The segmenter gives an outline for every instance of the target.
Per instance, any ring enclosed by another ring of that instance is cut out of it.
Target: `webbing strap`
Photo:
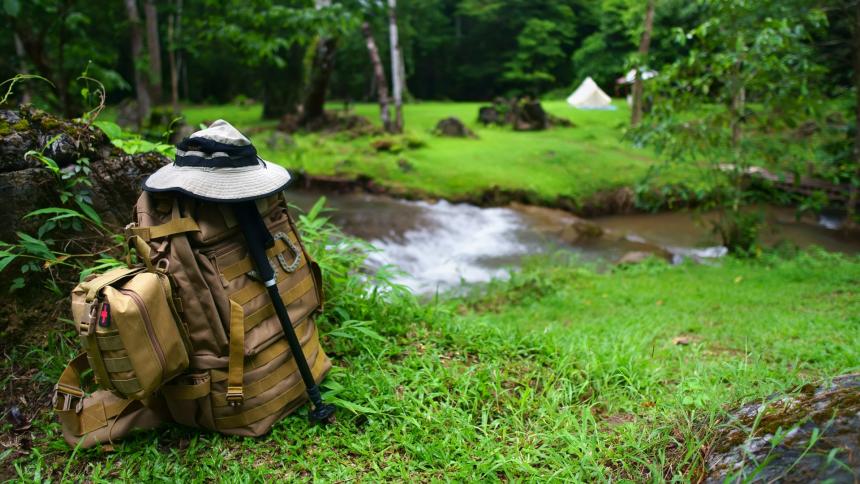
[[[305,390],[305,386],[300,377],[288,390],[282,393],[263,404],[239,414],[225,417],[215,418],[216,428],[227,429],[248,425],[280,411],[287,405],[302,396]],[[312,373],[316,374],[320,374],[325,362],[324,354],[320,352],[312,369]]]
[[[245,334],[244,325],[244,311],[241,305],[231,299],[230,302],[231,309],[228,370],[227,394],[226,399],[233,405],[241,405],[244,399],[243,392],[244,358],[244,338]]]
[[[283,354],[290,352],[289,345],[285,339],[282,339],[271,345],[250,359],[247,365],[255,369],[264,366]],[[308,325],[309,318],[306,318],[300,325],[295,328],[302,347],[307,344],[310,339],[315,339],[316,329],[316,325]],[[305,328],[305,334],[300,336],[299,330],[303,325]]]
[[[111,382],[114,388],[119,392],[128,395],[134,394],[139,392],[143,389],[137,378],[132,378],[124,380],[113,379]]]
[[[170,400],[194,400],[209,395],[211,388],[211,380],[208,376],[201,378],[190,384],[182,384],[166,385],[162,387],[162,392],[165,397]]]
[[[99,347],[95,337],[95,333],[87,335],[81,335],[81,344],[87,356],[88,364],[93,370],[99,385],[106,389],[114,389],[122,392],[111,380]]]
[[[288,306],[304,296],[308,291],[312,289],[314,284],[310,275],[289,290],[280,294],[285,305]],[[253,312],[245,318],[245,331],[247,332],[275,314],[273,304],[269,303],[263,307]]]
[[[107,336],[103,336],[98,333],[96,333],[97,344],[101,350],[106,351],[116,351],[125,349],[125,347],[120,336],[117,334]]]
[[[68,363],[57,383],[53,400],[54,411],[58,414],[63,425],[75,435],[80,436],[107,426],[109,420],[123,413],[134,400],[122,399],[106,392],[102,395],[111,395],[116,401],[106,405],[103,400],[93,401],[84,404],[85,394],[81,388],[81,375],[90,365],[85,353],[81,353]]]
[[[228,282],[254,269],[253,263],[248,256],[220,270],[222,277]],[[287,251],[289,247],[282,239],[276,239],[273,247],[266,252],[268,257],[274,257]],[[298,243],[294,234],[290,233],[289,236],[293,243]],[[303,266],[303,257],[302,261],[296,270]]]
[[[199,231],[199,227],[196,221],[190,217],[175,217],[163,224],[149,227],[132,227],[128,230],[133,234],[148,242],[153,239],[161,238],[180,233],[188,232]]]
[[[107,371],[113,373],[131,371],[133,368],[129,357],[120,357],[118,358],[105,358],[103,359],[105,367]]]
[[[291,358],[276,369],[270,372],[260,379],[244,386],[244,397],[247,401],[269,390],[291,375],[298,375],[297,370],[297,365],[294,358]],[[315,361],[318,357],[320,348],[319,344],[315,341],[303,350],[308,361]],[[221,407],[229,405],[225,395],[221,393],[213,393],[213,405],[217,407]]]
[[[83,283],[81,287],[86,288],[87,292],[85,299],[87,303],[94,301],[99,293],[103,288],[129,276],[133,275],[144,270],[141,266],[134,268],[120,268],[109,271],[95,278]]]

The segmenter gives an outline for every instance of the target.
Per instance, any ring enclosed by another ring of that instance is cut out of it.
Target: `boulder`
[[[616,263],[616,265],[632,265],[639,264],[655,256],[655,254],[651,252],[639,251],[632,251],[624,254]]]
[[[434,132],[439,136],[454,137],[475,137],[475,135],[462,121],[455,117],[449,117],[439,121],[436,125]]]
[[[479,108],[478,121],[485,126],[490,125],[499,125],[504,124],[504,118],[494,106],[483,106]]]
[[[69,168],[82,158],[89,158],[91,171],[89,189],[93,206],[107,224],[120,228],[129,222],[132,208],[139,194],[143,178],[170,160],[156,153],[127,155],[113,145],[104,133],[95,127],[58,118],[28,106],[24,106],[16,110],[0,110],[0,195],[4,203],[4,210],[0,212],[0,241],[15,241],[17,231],[33,232],[40,224],[40,220],[23,218],[26,214],[39,208],[63,205],[58,196],[63,187],[60,177],[33,156],[23,156],[29,151],[41,151],[62,169]]]
[[[732,481],[779,482],[855,482],[860,470],[860,374],[847,374],[821,383],[809,384],[788,395],[771,395],[764,404],[756,400],[728,413],[703,453],[705,457],[705,473],[703,481],[707,483],[721,483],[731,476]]]

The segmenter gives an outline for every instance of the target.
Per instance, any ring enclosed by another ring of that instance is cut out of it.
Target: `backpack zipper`
[[[147,334],[160,362],[162,375],[162,380],[164,377],[164,373],[166,365],[166,362],[163,350],[157,340],[154,333],[154,329],[145,304],[142,298],[134,291],[126,289],[119,289],[119,292],[132,298],[139,309],[147,329]]]

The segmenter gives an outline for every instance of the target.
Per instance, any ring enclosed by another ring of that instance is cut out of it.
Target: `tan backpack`
[[[172,192],[157,193],[143,192],[135,208],[135,221],[128,227],[129,239],[145,265],[92,276],[73,290],[72,301],[73,313],[86,355],[72,361],[57,384],[55,404],[67,442],[87,446],[118,439],[136,428],[151,428],[167,421],[237,435],[258,436],[268,432],[274,423],[307,401],[304,386],[264,285],[257,279],[230,205],[201,201]],[[286,200],[280,195],[256,201],[259,210],[277,243],[267,252],[277,275],[278,287],[315,379],[320,383],[332,365],[320,345],[314,318],[323,303],[321,272],[305,249],[287,209]],[[80,385],[80,373],[92,366],[98,385],[105,389],[86,396]]]

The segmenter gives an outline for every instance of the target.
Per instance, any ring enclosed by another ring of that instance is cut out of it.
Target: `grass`
[[[259,439],[229,437],[176,427],[141,434],[118,444],[111,454],[93,450],[73,452],[62,442],[49,411],[35,417],[30,451],[0,453],[2,467],[22,481],[66,475],[76,480],[203,480],[236,481],[319,479],[327,481],[553,479],[575,481],[636,480],[695,481],[702,466],[701,455],[721,417],[730,408],[807,382],[860,369],[860,259],[817,252],[804,253],[789,259],[767,256],[755,262],[727,259],[718,264],[670,266],[655,262],[601,274],[572,260],[537,258],[506,282],[495,282],[467,297],[422,304],[396,286],[385,292],[367,291],[367,281],[356,273],[366,247],[339,238],[333,228],[305,220],[302,227],[325,271],[329,300],[321,324],[325,345],[336,366],[324,385],[329,399],[341,407],[336,425],[312,428],[302,416],[291,416],[276,425],[270,436]],[[4,388],[15,380],[11,366],[30,373],[35,392],[47,392],[60,371],[57,354],[72,355],[74,345],[55,331],[37,343],[13,347],[2,367]],[[374,282],[386,286],[387,276],[383,271]]]
[[[416,190],[435,196],[457,198],[496,188],[532,191],[539,199],[552,200],[560,196],[581,200],[601,191],[635,185],[657,161],[650,150],[635,147],[620,140],[629,119],[629,110],[623,101],[615,101],[616,111],[583,111],[572,108],[563,101],[547,101],[542,103],[549,113],[572,120],[576,126],[536,132],[513,132],[510,128],[484,127],[476,122],[479,103],[430,102],[406,105],[404,109],[407,131],[404,136],[390,137],[396,144],[395,153],[378,152],[370,145],[373,141],[386,136],[350,138],[347,134],[332,135],[300,134],[294,136],[294,146],[266,146],[274,123],[260,121],[261,106],[190,106],[183,111],[192,125],[221,118],[229,120],[241,129],[254,131],[252,138],[264,158],[291,168],[322,175],[367,175],[387,186],[407,191]],[[436,137],[432,132],[438,121],[449,116],[458,117],[478,135],[478,140]],[[371,104],[356,104],[353,111],[378,124],[378,106]],[[406,160],[414,169],[405,172],[398,165],[398,160]],[[333,104],[332,109],[342,108]]]

